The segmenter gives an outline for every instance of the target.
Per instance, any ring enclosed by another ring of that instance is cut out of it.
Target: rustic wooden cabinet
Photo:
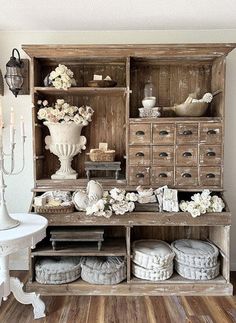
[[[116,186],[132,191],[139,185],[156,187],[166,185],[179,189],[180,198],[189,198],[192,192],[208,188],[222,195],[223,187],[223,170],[225,98],[225,66],[227,54],[235,48],[235,44],[178,44],[170,45],[23,45],[23,49],[31,58],[31,86],[33,105],[33,110],[34,196],[48,190],[60,189],[73,191],[87,185],[84,163],[87,159],[86,153],[91,148],[98,147],[99,142],[107,142],[110,149],[116,149],[115,159],[121,162],[121,174],[118,180],[111,177],[109,171],[93,173],[106,189]],[[93,295],[97,294],[110,295],[161,295],[174,293],[188,295],[225,295],[232,294],[232,286],[229,280],[229,239],[231,219],[228,206],[223,213],[207,213],[198,218],[193,218],[187,213],[134,212],[123,216],[114,216],[110,219],[96,218],[87,218],[81,211],[65,215],[46,215],[49,221],[49,227],[72,226],[105,226],[105,240],[101,252],[91,248],[68,248],[61,250],[52,250],[48,238],[31,253],[31,280],[27,286],[28,290],[34,289],[45,295],[75,294],[82,295]],[[184,279],[175,273],[168,281],[153,283],[131,277],[132,241],[145,238],[153,238],[162,239],[168,242],[181,238],[207,239],[216,244],[220,250],[221,275],[214,280],[206,281],[192,281]],[[57,98],[63,98],[68,102],[76,105],[89,104],[94,110],[93,121],[81,131],[87,138],[87,150],[73,159],[73,167],[79,175],[77,180],[52,180],[51,176],[59,167],[58,158],[45,149],[44,140],[49,131],[37,117],[37,100],[46,99],[52,104]],[[127,258],[127,281],[112,287],[90,285],[80,280],[70,284],[57,286],[41,285],[34,281],[34,266],[36,258],[48,255],[119,255]],[[164,108],[160,118],[139,118],[138,108],[142,106],[145,82],[151,78],[154,85],[158,106],[167,107],[184,102],[189,94],[199,89],[199,96],[209,91],[215,95],[204,117],[175,117],[173,113]],[[43,86],[43,80],[59,63],[64,64],[73,70],[78,85],[65,91]],[[87,88],[87,82],[93,79],[93,74],[108,75],[118,83],[115,88]]]

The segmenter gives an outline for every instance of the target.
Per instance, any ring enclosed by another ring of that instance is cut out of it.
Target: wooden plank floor
[[[71,296],[41,297],[45,302],[48,314],[45,318],[34,321],[32,307],[29,305],[24,305],[17,302],[11,295],[7,301],[2,303],[0,310],[0,323],[29,323],[33,322],[42,323],[130,323],[198,323],[202,322],[209,323],[225,323],[236,322],[236,296],[228,297],[179,297],[175,296],[167,297],[109,297],[97,296],[93,297],[85,296]],[[27,272],[13,272],[11,276],[17,276],[24,282],[27,278]],[[232,275],[232,281],[234,285],[234,289],[236,289],[236,271]]]

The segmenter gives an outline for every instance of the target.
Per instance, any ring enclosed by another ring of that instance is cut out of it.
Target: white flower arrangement
[[[71,123],[73,122],[85,126],[89,125],[87,124],[92,121],[92,116],[94,112],[92,108],[88,106],[84,106],[79,108],[76,106],[72,106],[68,103],[65,102],[64,99],[57,99],[55,104],[53,105],[55,106],[49,106],[47,100],[41,101],[43,100],[39,100],[37,103],[40,108],[38,112],[38,118],[39,120],[43,120],[54,123]]]
[[[191,197],[191,201],[181,201],[179,205],[181,210],[184,212],[190,212],[190,214],[194,217],[201,216],[199,215],[204,214],[207,212],[222,212],[222,211],[225,206],[225,205],[222,199],[216,195],[212,196],[210,196],[211,192],[208,190],[203,190],[203,191],[200,195],[200,193],[195,194]]]
[[[54,71],[51,72],[49,76],[49,80],[51,81],[53,86],[57,89],[62,89],[66,90],[72,86],[76,86],[76,82],[74,78],[73,79],[74,74],[71,70],[64,65],[60,64],[59,64]]]
[[[121,189],[115,188],[114,188],[109,191],[105,191],[102,199],[98,200],[96,203],[91,206],[87,207],[86,211],[86,215],[88,215],[103,216],[107,218],[111,217],[113,211],[116,215],[122,214],[120,215],[122,215],[128,212],[132,212],[133,211],[135,207],[135,203],[133,202],[136,202],[138,198],[136,194],[132,192],[130,193],[126,193],[126,191]]]

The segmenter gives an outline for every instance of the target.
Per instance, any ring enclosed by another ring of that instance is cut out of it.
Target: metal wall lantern
[[[15,96],[16,97],[22,88],[24,81],[23,75],[22,73],[24,65],[23,60],[21,60],[19,51],[15,48],[12,51],[12,55],[10,59],[6,65],[6,70],[5,79],[7,84],[9,88]],[[18,56],[18,58],[15,57],[14,54],[16,52]]]

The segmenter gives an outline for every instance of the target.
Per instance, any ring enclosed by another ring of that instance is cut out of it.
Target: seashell
[[[92,203],[92,204],[97,201],[103,197],[103,190],[102,186],[99,182],[92,180],[88,182],[87,187],[87,192],[90,203]]]
[[[89,204],[89,199],[88,195],[85,191],[81,190],[76,190],[78,191],[75,191],[72,197],[72,200],[77,210],[81,211],[85,211],[87,207],[88,207],[90,203]]]

